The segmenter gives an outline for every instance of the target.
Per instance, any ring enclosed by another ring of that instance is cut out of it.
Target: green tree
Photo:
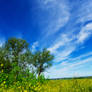
[[[33,63],[32,63],[34,67],[35,65],[36,70],[38,74],[39,77],[43,71],[44,72],[47,68],[51,67],[53,62],[51,61],[55,58],[53,57],[55,56],[51,55],[50,51],[46,50],[48,49],[44,49],[41,51],[34,52],[36,53],[33,55]]]
[[[16,81],[18,79],[20,74],[23,73],[24,75],[26,70],[28,59],[28,54],[29,56],[28,51],[28,42],[27,44],[26,40],[21,39],[17,38],[11,38],[7,41],[6,41],[5,45],[5,49],[7,52],[7,59],[11,62],[12,68],[11,72],[14,73],[14,74],[16,78]]]
[[[11,62],[16,62],[17,65],[19,66],[21,62],[24,63],[24,62],[22,62],[22,60],[21,60],[21,54],[22,56],[27,52],[28,49],[28,43],[26,42],[26,40],[23,40],[23,39],[18,39],[18,38],[10,38],[8,41],[6,41],[6,43],[5,43],[5,47],[8,52],[8,57],[10,59]],[[26,62],[26,61],[25,61]]]
[[[32,63],[32,54],[30,50],[27,50],[25,53],[20,56],[20,61],[21,59],[20,65],[23,67],[21,68],[25,70],[24,71],[29,68],[29,61],[31,65]]]
[[[11,63],[7,56],[7,50],[5,49],[6,48],[0,47],[0,71],[4,70],[2,71],[7,73],[10,72],[12,65],[11,67]]]

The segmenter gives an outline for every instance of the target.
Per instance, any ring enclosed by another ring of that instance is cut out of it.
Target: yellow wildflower
[[[24,90],[24,92],[27,92],[27,90]]]
[[[3,70],[0,71],[3,73]]]
[[[2,82],[5,84],[6,82],[7,81]]]
[[[3,67],[3,64],[1,64],[1,67]]]
[[[21,86],[17,87],[20,88],[21,88]]]

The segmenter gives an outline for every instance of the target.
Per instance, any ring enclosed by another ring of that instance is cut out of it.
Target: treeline
[[[61,78],[56,78],[46,79],[49,80],[66,80],[79,79],[92,79],[92,76],[84,76],[80,77],[73,77]]]
[[[1,48],[0,46],[0,83],[4,82],[4,80],[9,82],[7,83],[11,83],[9,81],[13,80],[12,81],[13,84],[13,81],[20,81],[24,78],[28,78],[31,74],[31,77],[35,75],[36,78],[36,75],[40,76],[42,72],[43,72],[48,68],[51,66],[52,66],[52,61],[54,57],[55,56],[51,55],[50,51],[46,50],[48,49],[44,49],[41,51],[37,51],[33,53],[31,51],[29,47],[29,43],[27,43],[27,41],[22,39],[16,38],[10,38],[10,40],[9,38]]]

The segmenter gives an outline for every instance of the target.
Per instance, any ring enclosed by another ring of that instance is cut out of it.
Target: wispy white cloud
[[[60,69],[60,72],[62,72],[76,68],[77,68],[82,65],[83,67],[84,64],[92,61],[92,57],[88,57],[90,58],[87,58],[83,60],[80,59],[78,62],[77,60],[73,63],[67,63],[67,65],[63,68]]]
[[[69,58],[72,52],[76,51],[77,47],[82,43],[84,43],[87,39],[91,37],[92,33],[92,23],[90,23],[86,25],[82,27],[82,28],[78,34],[74,35],[73,33],[69,34],[70,33],[62,34],[61,33],[61,37],[58,37],[54,43],[55,44],[50,45],[52,46],[47,49],[49,50],[53,53],[57,53],[54,55],[56,56],[55,61],[56,62],[60,62],[61,61]],[[60,49],[61,47],[61,51]]]
[[[74,51],[75,51],[76,48],[75,35],[71,34],[61,34],[61,36],[57,38],[55,42],[51,45],[52,46],[47,49],[51,51],[51,53],[55,54],[55,60],[53,61],[58,62],[60,62],[61,61],[69,58],[71,53]],[[58,51],[58,49],[59,49],[59,50]]]
[[[57,62],[63,61],[64,60],[69,59],[71,54],[76,48],[75,46],[71,46],[71,47],[67,45],[66,48],[61,51],[58,51],[57,55],[56,53],[56,57],[54,61]]]
[[[64,34],[60,34],[62,35],[56,39],[56,40],[51,47],[48,48],[48,51],[49,49],[52,53],[55,52],[56,54],[56,50],[62,46],[64,46],[69,43],[69,42],[73,40],[73,38],[69,38],[68,35]]]
[[[47,77],[50,73],[51,76],[49,77],[54,78],[58,78],[71,76],[71,74],[72,74],[72,77],[76,74],[74,73],[78,71],[74,71],[73,74],[72,73],[73,70],[77,69],[77,70],[82,68],[80,67],[84,67],[83,66],[88,64],[86,63],[91,63],[92,59],[92,52],[88,53],[82,55],[78,57],[76,57],[76,59],[72,58],[73,61],[73,59],[76,61],[74,62],[69,63],[71,62],[63,62],[57,66],[53,66],[53,67],[49,69],[47,73],[45,71],[45,73]],[[84,59],[81,58],[85,58],[83,57],[88,56],[90,57],[87,57]],[[69,72],[71,70],[72,70],[71,73],[70,75]],[[58,66],[59,68],[60,69],[57,68]],[[67,71],[68,73],[66,73]],[[81,70],[80,71],[81,73]],[[84,71],[85,71],[85,70],[84,69]]]
[[[56,33],[60,31],[60,32],[59,36],[56,36],[56,38],[47,49],[51,51],[51,54],[52,52],[55,56],[55,58],[54,62],[60,62],[58,63],[63,62],[59,65],[56,66],[58,67],[52,66],[54,67],[49,70],[54,72],[50,73],[53,75],[55,72],[55,74],[60,76],[61,72],[61,70],[59,71],[56,69],[61,66],[62,68],[64,64],[66,66],[68,66],[62,69],[62,71],[64,74],[63,70],[68,70],[70,68],[74,69],[73,68],[78,66],[83,65],[86,63],[91,61],[92,59],[92,58],[86,58],[85,60],[81,59],[90,55],[92,54],[90,53],[83,55],[79,56],[81,57],[72,58],[72,56],[71,56],[73,52],[79,49],[78,47],[82,48],[79,46],[81,45],[82,47],[86,47],[81,43],[85,43],[92,35],[92,25],[91,21],[90,23],[87,21],[91,20],[92,22],[92,4],[90,0],[87,1],[89,2],[80,3],[80,7],[79,5],[77,10],[76,8],[76,11],[72,12],[73,13],[71,14],[69,10],[70,9],[65,2],[61,3],[59,2],[61,1],[52,0],[48,1],[50,0],[45,0],[45,7],[46,5],[48,6],[47,10],[51,9],[53,7],[52,11],[52,15],[56,14],[56,17],[52,17],[49,23],[50,24],[45,26],[47,27],[45,32],[43,32],[47,38],[46,39],[51,36],[51,35]],[[65,32],[61,32],[62,27],[66,25],[67,22],[68,24],[68,21],[70,25],[71,24],[70,26],[69,24],[69,29],[65,29],[64,28]],[[77,23],[81,23],[80,29],[77,25],[75,28],[75,26]],[[58,12],[53,12],[53,11],[57,11]],[[70,61],[72,62],[74,63],[70,63]],[[60,72],[59,74],[56,73]],[[75,24],[75,25],[71,25],[73,24]],[[76,32],[75,32],[76,30],[78,31]],[[75,18],[70,18],[73,17]],[[52,4],[53,2],[53,6]],[[70,15],[74,15],[72,16]],[[78,28],[78,30],[76,29]],[[74,31],[72,31],[73,29]],[[52,70],[56,70],[54,71]]]
[[[77,40],[78,38],[78,43],[82,43],[89,38],[92,34],[92,23],[90,23],[88,24],[82,28],[82,29],[78,35]]]
[[[60,28],[62,28],[68,21],[70,16],[68,4],[67,6],[67,0],[40,0],[39,2],[41,9],[45,11],[46,12],[48,17],[44,20],[43,24],[47,24],[45,25],[43,31],[44,29],[43,34],[45,34],[45,37],[47,37],[54,34],[60,30]]]
[[[38,47],[39,43],[37,40],[36,42],[34,42],[31,48],[31,51],[34,52],[35,52],[37,47]]]
[[[87,57],[92,56],[92,52],[87,52],[89,53],[86,53],[77,57],[73,58],[69,58],[69,61],[74,61],[72,62],[80,60]]]
[[[67,72],[65,76],[65,72],[66,72],[72,69],[72,70],[76,68],[78,69],[79,68],[83,66],[85,66],[85,64],[92,61],[92,52],[87,53],[74,58],[71,57],[71,54],[72,52],[77,50],[77,46],[81,44],[82,43],[83,43],[90,37],[91,37],[92,32],[92,28],[91,24],[92,26],[91,22],[90,24],[85,25],[80,31],[77,35],[69,34],[65,34],[67,35],[62,37],[65,39],[67,40],[65,40],[59,39],[58,41],[53,44],[55,45],[53,45],[49,48],[48,49],[53,53],[55,52],[56,53],[55,56],[55,60],[53,61],[58,62],[62,61],[62,63],[53,67],[53,68],[50,69],[52,70],[49,70],[50,73],[57,78],[58,77],[64,77],[69,75],[70,74],[68,73]],[[61,48],[64,47],[63,49],[59,50],[57,50]],[[75,72],[72,74],[75,74],[76,70]],[[50,71],[54,70],[53,71],[53,72]],[[70,76],[74,76],[72,75],[70,75]],[[47,75],[49,74],[48,72]],[[85,36],[86,35],[88,36]],[[85,37],[82,37],[83,36]],[[58,69],[59,68],[61,69]],[[81,73],[80,74],[81,76]]]
[[[80,22],[84,22],[83,23],[87,21],[92,20],[92,1],[90,0],[86,0],[88,1],[83,0],[82,4],[80,6],[78,13],[77,12],[79,19],[76,21]]]

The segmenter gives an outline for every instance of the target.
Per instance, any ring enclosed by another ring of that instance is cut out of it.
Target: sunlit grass
[[[50,80],[45,86],[44,84],[42,88],[43,90],[41,91],[46,92],[92,92],[92,79],[72,79],[68,80]]]
[[[36,84],[39,86],[34,86],[30,89],[35,89],[32,91],[33,90],[28,90],[24,89],[26,88],[29,89],[27,88],[31,86],[26,85],[28,86],[25,86],[25,88],[23,87],[21,86],[15,89],[13,88],[8,89],[0,88],[0,92],[92,92],[92,79],[69,79],[67,80],[50,80],[46,82],[47,83],[40,85],[41,84]]]

